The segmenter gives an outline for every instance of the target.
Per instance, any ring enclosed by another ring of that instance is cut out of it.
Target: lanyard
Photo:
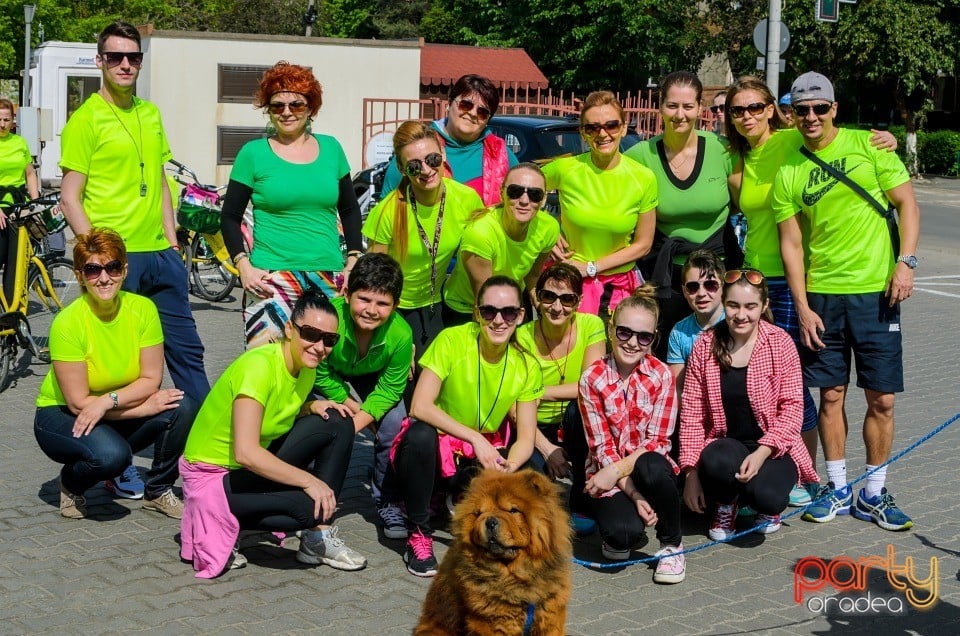
[[[425,248],[431,259],[430,293],[432,303],[435,295],[437,274],[437,257],[445,205],[445,187],[442,187],[439,205],[439,210],[434,233],[433,244],[431,247],[426,233],[419,219],[416,199],[408,189],[408,197],[420,238]]]

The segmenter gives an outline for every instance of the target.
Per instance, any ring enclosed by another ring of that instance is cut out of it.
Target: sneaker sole
[[[663,584],[676,584],[685,580],[685,572],[677,574],[654,574],[653,579],[654,583]]]
[[[143,510],[155,512],[166,516],[173,519],[182,519],[182,513],[175,515],[170,513],[162,508],[153,505],[149,505],[146,501],[141,505]]]
[[[131,491],[125,491],[114,486],[111,486],[104,482],[104,488],[115,496],[121,498],[133,500],[139,500],[143,498],[144,494],[142,491],[138,493]]]
[[[838,516],[847,516],[851,514],[851,507],[847,506],[830,514],[819,517],[816,517],[809,512],[805,513],[802,517],[803,520],[819,523],[825,523],[831,521]]]
[[[360,570],[366,567],[367,563],[366,561],[360,564],[356,564],[333,560],[326,557],[320,557],[308,554],[298,550],[296,554],[296,560],[302,563],[313,565],[317,565],[324,564],[336,569],[344,571],[355,571]]]
[[[406,555],[404,555],[404,561],[406,565],[406,570],[411,574],[418,577],[425,578],[430,578],[436,576],[438,572],[436,568],[424,571],[416,571],[412,569],[407,560]]]
[[[624,561],[628,560],[630,555],[629,552],[621,553],[613,553],[605,551],[602,551],[602,556],[606,559],[610,561]]]
[[[730,538],[736,534],[736,532],[727,533],[725,532],[722,533],[718,532],[716,533],[712,530],[708,531],[708,535],[711,540],[718,541],[722,541],[726,540]]]
[[[383,533],[386,538],[393,539],[405,539],[409,538],[409,533],[406,528],[402,528],[394,527],[395,528],[387,527],[383,527]]]
[[[782,523],[780,524],[770,525],[757,529],[756,532],[760,534],[772,534],[777,532],[782,528]]]
[[[883,529],[890,531],[899,531],[911,529],[913,525],[912,520],[904,524],[899,525],[880,520],[868,512],[862,511],[855,507],[852,510],[851,514],[858,519],[866,521],[871,521]]]

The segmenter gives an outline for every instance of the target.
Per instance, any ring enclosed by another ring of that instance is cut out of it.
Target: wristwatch
[[[115,392],[109,392],[108,395],[111,399],[113,404],[111,408],[118,408],[119,404],[118,394]]]
[[[598,275],[598,270],[596,264],[592,261],[586,263],[586,272],[588,277],[594,278]]]
[[[245,252],[241,251],[236,254],[232,259],[234,265],[238,265],[241,260],[245,258],[249,258],[249,255]]]
[[[898,257],[897,261],[905,263],[911,270],[915,270],[918,265],[918,258],[914,255],[902,255]]]

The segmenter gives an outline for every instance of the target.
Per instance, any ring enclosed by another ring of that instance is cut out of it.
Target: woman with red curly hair
[[[331,136],[312,133],[310,124],[322,105],[322,87],[309,68],[280,61],[264,74],[254,98],[254,107],[264,109],[270,120],[270,136],[246,143],[236,157],[224,203],[222,225],[224,241],[239,271],[244,291],[243,315],[247,348],[280,339],[294,303],[307,290],[319,291],[331,298],[339,292],[362,248],[360,209],[351,184],[350,169],[341,145]],[[255,229],[252,250],[247,254],[240,227],[246,206],[252,200]],[[341,252],[338,216],[349,248],[345,262]]]

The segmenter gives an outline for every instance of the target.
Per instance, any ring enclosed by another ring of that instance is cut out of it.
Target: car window
[[[562,155],[573,154],[580,154],[588,149],[578,130],[575,129],[571,130],[547,130],[539,133],[538,137],[541,155],[538,159],[551,158]]]
[[[512,132],[505,132],[502,136],[505,141],[508,148],[516,155],[521,154],[522,144],[520,138]]]

